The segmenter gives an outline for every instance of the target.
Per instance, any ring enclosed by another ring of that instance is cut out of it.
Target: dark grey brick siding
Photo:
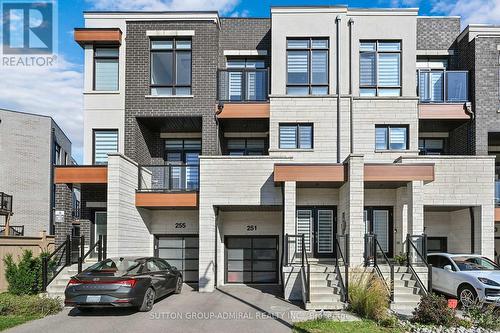
[[[446,50],[451,48],[456,38],[460,33],[460,18],[449,17],[447,18],[441,18],[421,17],[417,19],[417,50]]]
[[[64,222],[54,222],[55,232],[55,243],[56,247],[63,243],[65,240],[67,235],[71,235],[72,221],[73,221],[72,214],[72,186],[65,184],[57,184],[55,187],[55,211],[64,211]]]
[[[149,164],[162,157],[158,132],[140,125],[137,118],[144,117],[203,117],[202,131],[203,135],[202,144],[202,155],[216,155],[219,151],[215,118],[216,104],[216,79],[218,59],[218,48],[219,28],[215,23],[208,22],[127,22],[127,47],[125,119],[125,154],[141,164]],[[150,93],[150,52],[149,37],[145,35],[147,30],[194,30],[195,34],[192,38],[192,90],[193,98],[146,98]]]

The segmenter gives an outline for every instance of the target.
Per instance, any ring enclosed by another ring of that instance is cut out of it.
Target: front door
[[[365,207],[364,213],[365,233],[370,234],[375,234],[380,245],[382,249],[388,257],[393,257],[393,218],[392,207]]]
[[[336,222],[336,207],[299,207],[296,215],[297,221],[296,225],[297,229],[297,234],[305,234],[305,242],[306,252],[311,254],[316,258],[334,258],[335,248]],[[301,251],[299,243],[298,252]]]

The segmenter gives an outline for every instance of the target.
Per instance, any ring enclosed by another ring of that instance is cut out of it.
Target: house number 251
[[[246,227],[248,232],[249,231],[255,231],[257,230],[257,226],[255,225],[248,225]]]

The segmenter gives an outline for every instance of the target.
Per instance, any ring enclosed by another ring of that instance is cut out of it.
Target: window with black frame
[[[444,154],[445,146],[445,140],[442,138],[419,138],[419,154],[422,155],[440,155]]]
[[[227,155],[234,156],[256,156],[267,155],[266,139],[262,138],[230,138],[232,139],[227,139],[226,144]]]
[[[309,123],[301,123],[299,124],[279,124],[279,149],[313,149],[313,125]]]
[[[287,38],[287,78],[286,93],[289,95],[327,95],[329,86],[329,38]]]
[[[156,96],[184,96],[192,94],[192,44],[190,39],[176,39],[171,39],[151,40],[151,95]]]
[[[408,136],[408,126],[394,125],[376,125],[375,132],[375,150],[405,150],[409,149]]]
[[[165,169],[163,174],[153,174],[154,181],[158,177],[164,177],[163,181],[166,189],[171,190],[194,190],[198,189],[199,175],[199,156],[201,153],[201,139],[165,139]]]
[[[401,41],[360,41],[360,48],[359,69],[360,73],[359,78],[360,96],[401,96]]]

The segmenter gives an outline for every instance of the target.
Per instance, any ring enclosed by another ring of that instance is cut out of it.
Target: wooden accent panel
[[[434,164],[365,164],[364,169],[364,181],[369,182],[385,181],[389,182],[393,181],[398,182],[407,182],[416,180],[427,181],[434,181]]]
[[[346,177],[344,169],[344,165],[340,164],[274,164],[274,181],[277,182],[291,181],[304,182],[342,182],[346,181]]]
[[[80,166],[76,167],[55,167],[54,174],[54,183],[58,184],[62,184],[66,183],[71,184],[107,184],[108,171],[108,167],[92,166]]]
[[[500,208],[497,208],[496,206],[495,211],[495,222],[500,222]]]
[[[187,207],[192,208],[196,208],[198,205],[198,194],[195,192],[162,193],[153,193],[155,192],[147,193],[136,193],[136,207],[149,208]]]
[[[433,119],[456,120],[467,120],[471,119],[471,114],[467,113],[466,109],[463,104],[419,104],[419,119]]]
[[[226,103],[223,107],[222,112],[216,116],[220,119],[265,119],[270,117],[270,103]]]
[[[76,42],[82,46],[86,44],[115,44],[120,45],[122,38],[122,31],[118,28],[78,28],[74,30],[74,38]]]

